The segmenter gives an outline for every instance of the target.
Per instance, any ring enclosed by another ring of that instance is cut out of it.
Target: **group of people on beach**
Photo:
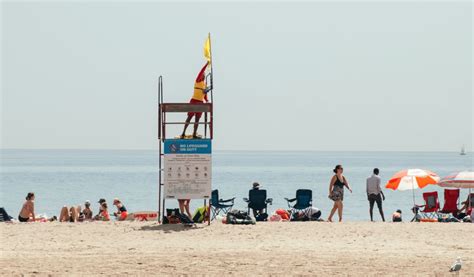
[[[94,217],[90,201],[85,201],[83,210],[80,205],[67,207],[67,206],[62,207],[59,218],[60,222],[76,222],[97,220],[100,221],[110,221],[110,216],[106,200],[102,198],[98,201],[99,207],[99,211]],[[334,202],[327,221],[332,222],[337,211],[339,221],[342,221],[343,213],[344,190],[345,188],[352,193],[352,189],[347,179],[343,174],[344,169],[341,165],[337,165],[333,170],[334,174],[330,180],[328,198]],[[382,220],[385,221],[385,216],[382,206],[382,202],[386,199],[381,187],[380,169],[374,167],[372,175],[366,179],[366,189],[367,199],[369,203],[369,210],[370,220],[374,222],[373,209],[376,204]],[[29,192],[17,219],[21,222],[25,222],[36,221],[34,206],[35,195],[33,192]],[[112,214],[120,221],[126,220],[128,215],[127,209],[119,199],[115,198],[112,203],[118,210]],[[190,219],[192,217],[189,209],[190,199],[178,199],[180,213],[187,214]],[[392,215],[392,222],[402,222],[402,214],[401,210],[397,210]],[[464,215],[463,211],[467,210],[469,198],[465,202],[460,203],[464,206],[458,210],[459,214]],[[258,189],[259,185],[256,181],[253,185],[253,189]],[[56,217],[48,219],[51,221],[58,220]],[[321,214],[319,210],[313,212]],[[258,210],[253,212],[258,215]]]
[[[80,205],[76,206],[65,206],[60,209],[59,222],[76,222],[91,221],[95,220],[100,221],[110,221],[110,215],[108,209],[108,205],[105,199],[103,197],[98,201],[99,207],[98,213],[93,217],[93,211],[91,207],[91,202],[88,200],[85,201],[83,210]],[[34,222],[38,220],[35,213],[35,195],[33,192],[29,192],[21,209],[18,218],[19,222]],[[121,201],[117,198],[113,199],[113,204],[118,210],[112,214],[120,221],[126,220],[128,215],[127,210]],[[54,221],[59,220],[55,215],[47,220],[50,221]]]
[[[352,194],[352,190],[346,178],[343,174],[343,168],[341,165],[337,165],[334,169],[334,175],[330,181],[329,190],[329,198],[334,201],[334,204],[327,221],[332,222],[332,218],[337,210],[340,222],[342,221],[344,190],[345,186]],[[373,169],[373,174],[366,179],[366,189],[367,199],[369,203],[369,210],[370,220],[374,222],[373,215],[373,209],[376,203],[382,220],[382,221],[386,222],[382,206],[382,202],[386,199],[381,187],[381,179],[379,175],[380,171],[377,167]],[[456,217],[459,219],[465,218],[469,203],[469,195],[465,202],[461,203],[462,207],[457,212]],[[399,209],[392,214],[392,222],[402,222],[402,211]],[[414,207],[413,211],[415,214],[414,220],[418,215]]]

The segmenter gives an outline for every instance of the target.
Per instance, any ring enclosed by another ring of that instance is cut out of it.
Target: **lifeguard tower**
[[[163,99],[163,79],[161,75],[158,79],[158,128],[159,150],[159,177],[158,204],[159,222],[161,222],[166,214],[166,199],[204,199],[204,205],[208,205],[211,194],[212,168],[212,161],[211,157],[212,153],[213,125],[213,113],[212,90],[210,92],[210,98],[208,103],[166,103]],[[169,134],[167,126],[174,125],[184,126],[185,122],[184,119],[189,112],[199,112],[204,113],[199,123],[191,122],[190,125],[199,124],[201,131],[204,126],[204,135],[200,138],[187,139],[180,138],[178,133]],[[168,121],[167,118],[173,114],[181,113],[183,120],[179,121]],[[206,79],[212,78],[212,73],[206,77]],[[210,81],[212,87],[212,79]]]

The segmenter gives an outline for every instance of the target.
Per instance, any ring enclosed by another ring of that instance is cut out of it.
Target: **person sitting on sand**
[[[79,213],[77,209],[73,206],[72,205],[69,209],[67,206],[65,206],[61,209],[60,213],[59,222],[77,222],[79,218]]]
[[[18,219],[21,222],[36,221],[34,209],[34,204],[35,196],[33,192],[29,192],[26,197],[26,201],[25,201],[19,214]]]
[[[93,218],[93,213],[90,207],[91,204],[89,200],[86,200],[84,204],[85,208],[82,211],[82,212],[84,215],[84,220],[92,220]]]
[[[119,221],[122,221],[127,219],[128,213],[126,208],[125,207],[118,198],[115,198],[113,202],[113,206],[114,205],[117,207],[118,211],[116,212],[114,212],[114,216],[116,216]]]
[[[99,215],[99,219],[98,220],[106,221],[110,221],[110,216],[108,212],[108,206],[106,202],[103,202],[101,206],[101,211]]]
[[[402,222],[402,212],[399,208],[397,211],[392,214],[392,222]]]
[[[99,209],[98,213],[94,218],[94,220],[99,220],[101,219],[101,215],[103,210],[102,206],[105,202],[106,204],[106,200],[102,198],[98,201],[99,205]]]
[[[470,208],[471,212],[473,207],[470,207],[469,202],[473,200],[470,199],[470,195],[468,195],[466,200],[462,202],[461,203],[462,207],[458,210],[459,213],[464,212],[465,215],[468,215],[469,213],[469,208]]]

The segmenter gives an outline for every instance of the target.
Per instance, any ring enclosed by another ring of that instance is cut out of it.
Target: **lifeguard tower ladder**
[[[204,135],[203,139],[213,139],[213,114],[212,91],[210,93],[210,102],[206,103],[165,103],[163,99],[163,80],[162,76],[159,76],[158,81],[158,129],[159,151],[159,177],[158,182],[159,186],[158,193],[158,221],[161,223],[166,212],[165,205],[166,199],[164,196],[164,144],[167,139],[176,139],[176,137],[169,137],[167,133],[167,125],[183,125],[187,123],[184,121],[167,121],[167,113],[183,113],[183,118],[185,118],[188,112],[202,112],[204,120],[196,123],[200,125],[204,125]],[[192,120],[189,125],[197,124]],[[205,198],[204,205],[207,206]],[[174,134],[175,136],[180,134]]]

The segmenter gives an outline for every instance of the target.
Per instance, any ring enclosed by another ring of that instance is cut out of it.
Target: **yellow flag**
[[[204,56],[208,61],[210,64],[211,60],[211,56],[210,49],[211,51],[210,47],[211,49],[210,40],[210,35],[208,35],[208,39],[207,37],[205,44],[204,45]]]

